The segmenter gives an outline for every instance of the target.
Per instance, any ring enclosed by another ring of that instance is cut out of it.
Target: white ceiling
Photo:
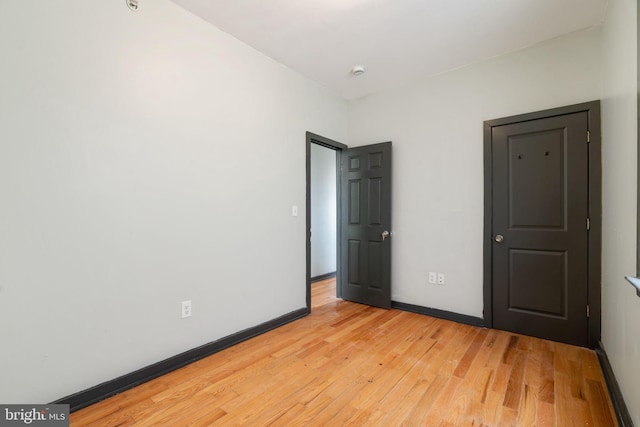
[[[346,99],[356,99],[378,91],[399,86],[421,77],[437,74],[492,57],[510,52],[565,34],[599,24],[603,20],[609,0],[171,0],[217,27],[279,62],[324,85]],[[367,73],[357,77],[350,75],[353,65],[364,65]]]

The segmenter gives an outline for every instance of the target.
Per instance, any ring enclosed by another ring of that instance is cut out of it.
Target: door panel
[[[558,318],[567,319],[567,294],[568,290],[567,273],[567,252],[531,250],[511,249],[509,261],[509,309],[516,311],[543,316],[554,316]]]
[[[509,213],[509,228],[542,228],[553,229],[564,228],[566,212],[565,187],[565,161],[564,157],[566,140],[563,129],[556,129],[543,132],[534,132],[521,135],[516,135],[508,137],[509,163],[509,198],[510,202]]]
[[[493,279],[492,305],[494,327],[507,330],[573,344],[587,346],[588,322],[586,310],[588,302],[588,233],[586,226],[588,211],[588,148],[587,139],[588,115],[584,112],[492,127],[492,231],[494,236],[503,235],[502,243],[494,240],[492,255]]]
[[[360,285],[360,271],[359,267],[360,261],[360,240],[348,240],[348,261],[347,265],[348,273],[348,278],[347,282],[353,285]]]
[[[360,188],[361,184],[360,180],[349,180],[349,190],[348,194],[349,204],[349,224],[360,224]]]
[[[343,267],[341,274],[342,298],[352,301],[387,308],[391,307],[391,238],[382,238],[383,231],[391,231],[391,142],[383,143],[343,150],[342,155],[342,186],[341,263]]]

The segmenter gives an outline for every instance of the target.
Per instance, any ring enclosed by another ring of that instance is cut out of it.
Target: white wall
[[[311,227],[312,231],[311,246],[311,277],[332,273],[336,271],[336,231],[336,220],[337,216],[336,203],[336,151],[316,144],[311,144]]]
[[[603,152],[603,274],[602,341],[635,424],[640,426],[640,319],[640,301],[631,285],[624,280],[624,275],[635,275],[636,267],[637,136],[637,48],[636,33],[637,29],[636,0],[613,0],[609,7],[607,17],[603,27],[603,64],[604,86],[602,108]]]
[[[351,104],[349,126],[349,146],[392,140],[393,146],[393,220],[392,298],[397,301],[481,317],[483,312],[482,262],[483,258],[483,121],[523,113],[599,99],[601,94],[600,49],[600,28],[595,28],[562,37],[528,49],[423,80],[401,89],[367,97]],[[428,271],[445,273],[446,286],[427,285]]]
[[[311,131],[336,140],[347,140],[347,104],[322,88],[260,54],[166,0],[144,1],[137,13],[130,12],[123,1],[71,0],[64,1],[0,2],[0,248],[0,403],[49,402],[305,306],[305,131]],[[193,318],[179,320],[180,300],[193,300]],[[302,209],[297,219],[290,216],[293,203]]]

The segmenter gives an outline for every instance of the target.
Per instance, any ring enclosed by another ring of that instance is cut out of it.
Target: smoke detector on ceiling
[[[128,7],[133,11],[137,11],[139,7],[138,0],[125,0]]]
[[[365,70],[364,66],[360,65],[355,65],[351,70],[351,74],[355,76],[359,76],[365,73]]]

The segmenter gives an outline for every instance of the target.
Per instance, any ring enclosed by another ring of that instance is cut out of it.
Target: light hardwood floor
[[[71,426],[97,425],[102,426],[138,425],[142,426],[229,425],[266,426],[401,426],[617,426],[597,357],[590,350],[496,330],[484,329],[396,310],[379,309],[336,299],[334,278],[313,284],[311,315],[196,362],[188,366],[72,414]]]

